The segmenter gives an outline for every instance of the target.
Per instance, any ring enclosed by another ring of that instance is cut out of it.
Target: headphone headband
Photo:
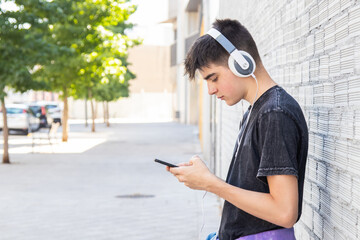
[[[212,28],[206,33],[209,35],[213,38],[226,50],[244,70],[248,69],[250,65],[249,64],[244,57],[240,52],[241,51],[234,51],[238,49],[221,33],[221,32],[214,28]]]

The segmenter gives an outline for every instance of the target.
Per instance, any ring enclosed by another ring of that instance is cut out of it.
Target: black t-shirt
[[[241,139],[239,150],[236,142],[232,160],[227,177],[226,182],[234,186],[244,189],[259,192],[269,193],[269,188],[266,177],[273,175],[295,175],[298,179],[299,206],[298,219],[301,217],[303,190],[305,170],[308,148],[308,132],[306,123],[301,109],[296,100],[289,95],[284,89],[278,86],[274,86],[265,92],[254,104],[247,127],[245,123],[249,111],[245,114],[240,126],[239,139]],[[219,240],[232,240],[240,237],[280,228],[283,228],[249,214],[243,211],[225,200],[219,232]]]

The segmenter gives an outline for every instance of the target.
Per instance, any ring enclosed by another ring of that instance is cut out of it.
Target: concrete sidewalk
[[[219,203],[216,197],[209,193],[202,199],[204,192],[191,190],[181,184],[159,164],[153,162],[154,158],[175,162],[187,161],[193,154],[202,154],[196,134],[196,127],[172,123],[124,124],[113,124],[109,129],[98,123],[96,133],[90,133],[90,127],[86,128],[81,124],[72,124],[69,143],[56,142],[51,146],[35,146],[35,153],[31,153],[31,137],[19,136],[11,136],[11,165],[0,164],[0,240],[47,240],[51,239],[60,240],[103,240],[117,239],[140,240],[154,239],[167,240],[204,239],[209,232],[217,230],[220,217]],[[203,205],[205,221],[203,222],[202,207]],[[206,224],[200,234],[202,224]],[[46,153],[46,148],[52,150]]]

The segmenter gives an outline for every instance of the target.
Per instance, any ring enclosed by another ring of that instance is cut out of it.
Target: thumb
[[[192,156],[189,162],[190,163],[192,164],[198,161],[201,161],[200,157],[197,155],[193,155],[195,156]]]

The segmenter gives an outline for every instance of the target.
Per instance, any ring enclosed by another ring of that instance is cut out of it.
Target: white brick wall
[[[309,128],[309,153],[304,192],[303,214],[296,226],[296,239],[323,239],[327,240],[350,239],[360,239],[360,98],[360,0],[281,0],[267,1],[228,0],[220,1],[219,18],[236,18],[248,28],[257,43],[264,64],[275,81],[281,85],[298,100],[304,112]],[[218,126],[220,132],[217,142],[217,151],[221,152],[220,159],[221,171],[216,173],[225,179],[240,119],[248,104],[240,103],[234,107],[227,107],[223,102],[218,111],[220,122]]]

